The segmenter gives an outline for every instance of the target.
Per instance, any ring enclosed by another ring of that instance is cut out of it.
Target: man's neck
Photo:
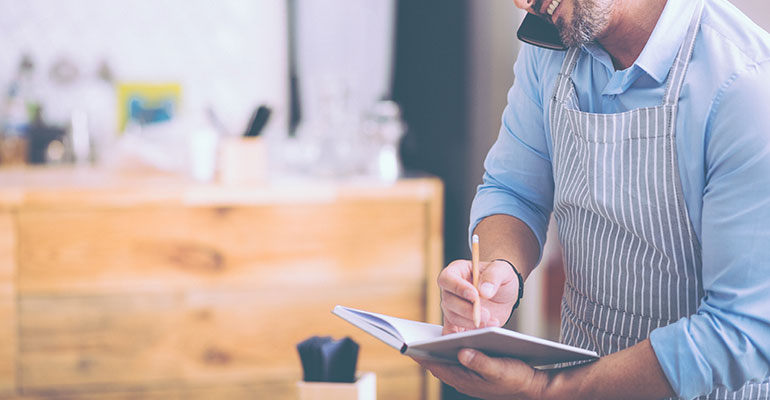
[[[603,34],[597,40],[611,56],[616,69],[621,70],[629,68],[639,57],[651,35],[665,7],[667,0],[652,0],[648,1],[617,1],[613,7],[609,25]]]

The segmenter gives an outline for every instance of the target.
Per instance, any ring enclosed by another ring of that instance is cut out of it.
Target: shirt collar
[[[646,73],[659,84],[663,84],[667,77],[688,30],[688,24],[682,21],[690,21],[696,5],[696,1],[690,0],[668,0],[660,17],[650,37],[637,60],[627,71],[632,73],[625,77],[627,82],[634,75],[638,75],[635,70],[640,70]],[[591,42],[582,47],[587,52],[610,71],[614,71],[614,67],[608,53],[597,43]],[[632,79],[636,80],[637,76]]]
[[[692,15],[698,2],[691,0],[668,0],[659,20],[641,54],[634,64],[638,66],[660,84],[665,81],[676,57],[688,30]]]

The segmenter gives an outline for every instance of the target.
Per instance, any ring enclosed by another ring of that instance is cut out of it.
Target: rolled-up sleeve
[[[547,227],[552,207],[554,187],[549,149],[546,137],[545,117],[538,74],[540,70],[538,65],[539,59],[534,48],[524,44],[514,67],[516,79],[508,94],[508,104],[504,111],[498,139],[490,150],[484,163],[485,171],[482,184],[478,188],[471,208],[470,223],[470,234],[482,219],[495,214],[504,214],[513,216],[523,221],[534,233],[542,248],[545,241]]]
[[[701,236],[702,248],[702,280],[705,295],[696,314],[651,332],[650,339],[655,353],[675,392],[682,398],[691,398],[711,392],[717,383],[735,391],[749,381],[762,380],[770,374],[770,78],[770,63],[766,62],[748,68],[725,85],[713,104],[706,130],[706,184],[703,195]]]

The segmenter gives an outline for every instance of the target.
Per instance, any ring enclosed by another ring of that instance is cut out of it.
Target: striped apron
[[[677,161],[675,130],[679,97],[700,24],[703,7],[701,0],[670,72],[662,105],[615,114],[593,114],[580,111],[571,75],[581,51],[577,48],[569,49],[563,63],[550,104],[550,125],[553,139],[554,213],[564,254],[566,282],[562,302],[561,339],[564,343],[596,351],[601,355],[616,352],[644,340],[655,329],[696,313],[704,292],[701,279],[701,253],[698,240],[691,225],[681,187]],[[718,386],[706,399],[770,399],[770,383],[748,383],[735,393]]]

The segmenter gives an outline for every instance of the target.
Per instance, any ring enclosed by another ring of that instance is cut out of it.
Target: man
[[[436,376],[464,393],[490,399],[646,399],[661,398],[770,399],[770,186],[770,37],[725,0],[515,0],[517,6],[553,20],[570,51],[560,52],[523,45],[515,67],[516,81],[510,91],[499,137],[485,161],[486,172],[471,210],[471,232],[480,235],[482,261],[479,292],[470,283],[470,261],[451,262],[439,277],[445,333],[473,328],[471,303],[481,297],[483,327],[504,325],[519,297],[520,274],[525,279],[539,260],[551,211],[557,221],[563,250],[566,280],[562,304],[562,342],[598,352],[603,358],[593,363],[552,370],[535,370],[515,359],[492,358],[468,349],[457,353],[462,367],[419,361]]]

